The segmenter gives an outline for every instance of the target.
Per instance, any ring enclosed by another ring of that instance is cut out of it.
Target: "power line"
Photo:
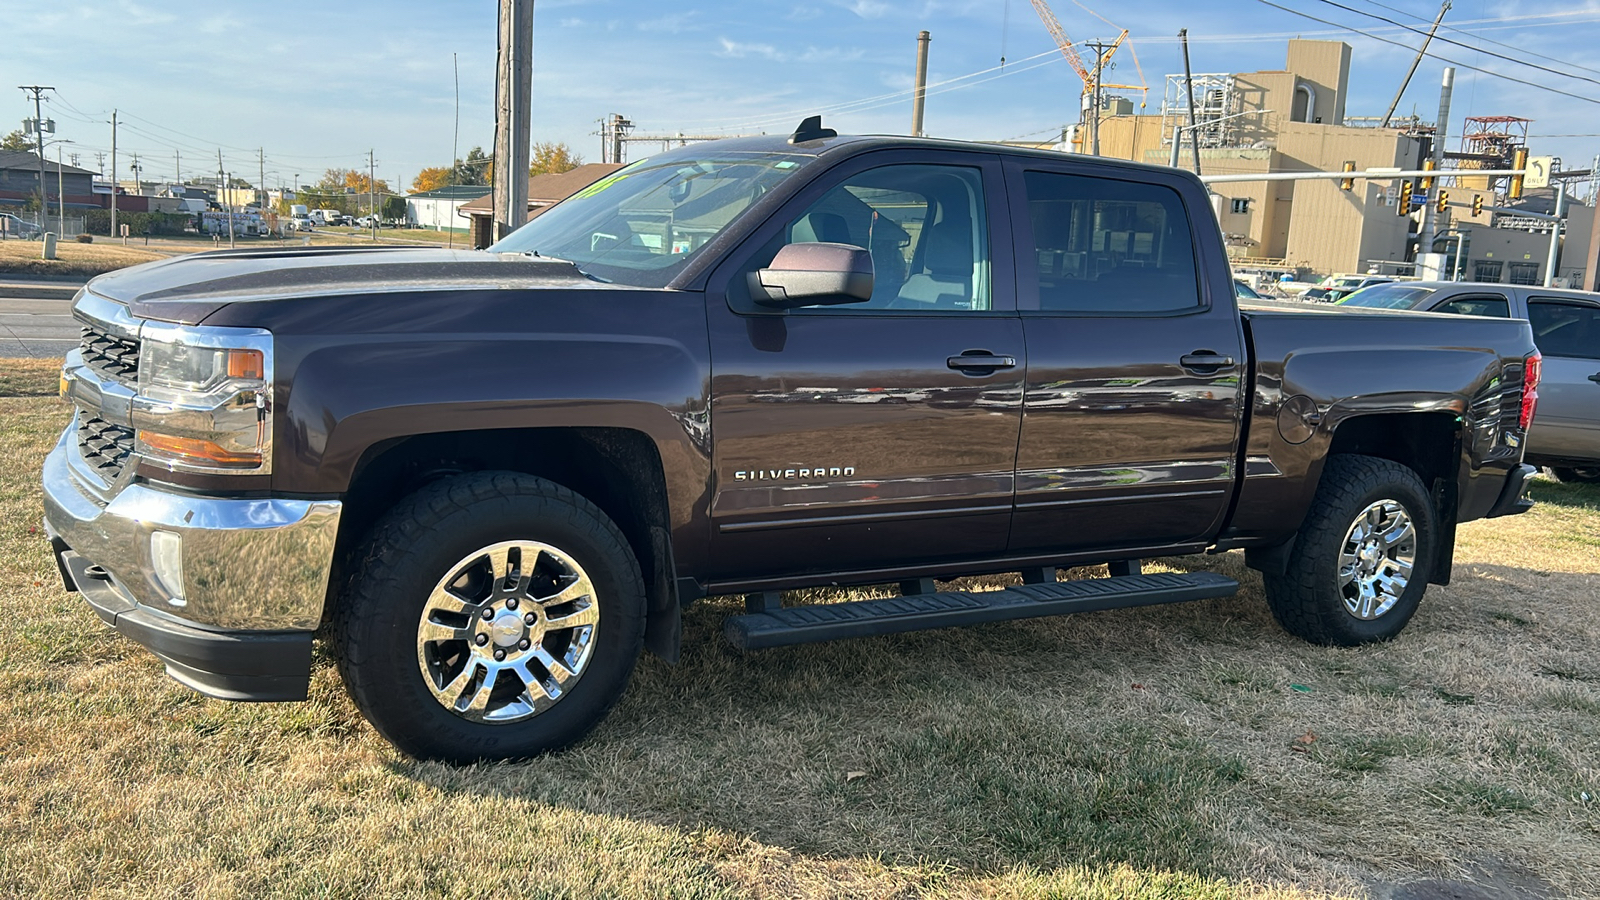
[[[1599,100],[1518,78],[1491,70],[1457,61],[1441,55],[1431,52],[1424,55],[1461,68],[1586,102],[1600,104]],[[1391,40],[1354,27],[1324,19],[1281,5],[1270,0],[1256,0],[1261,3],[1284,12],[1334,27],[1375,40],[1415,52],[1417,49],[1399,41]]]
[[[1525,48],[1492,39],[1451,24],[1441,24],[1444,30],[1454,32],[1487,43],[1522,52]],[[1547,60],[1600,75],[1600,69],[1593,68],[1565,59],[1560,59],[1544,55]],[[1425,21],[1413,13],[1373,0],[1366,0],[1370,5]],[[1561,25],[1570,23],[1545,23],[1545,25]],[[1459,24],[1472,24],[1472,20],[1467,20]],[[1512,25],[1503,27],[1511,28],[1524,27]]]
[[[1600,87],[1600,80],[1555,69],[1535,63],[1469,45],[1444,36],[1436,35],[1432,39],[1477,52],[1492,57],[1559,76],[1587,82]],[[1423,36],[1426,32],[1383,16],[1354,8],[1332,0],[1316,0],[1327,5],[1394,25]]]

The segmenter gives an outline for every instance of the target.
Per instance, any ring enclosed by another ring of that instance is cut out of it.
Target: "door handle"
[[[947,364],[949,368],[959,370],[980,369],[989,370],[1008,369],[1016,367],[1018,361],[1012,356],[995,355],[986,350],[970,350],[964,352],[960,355],[948,357]]]
[[[1198,350],[1180,358],[1179,362],[1184,368],[1189,369],[1205,374],[1209,374],[1223,368],[1234,366],[1235,362],[1234,357],[1221,355],[1209,350]]]
[[[1600,384],[1600,373],[1596,373],[1587,377],[1587,379]]]

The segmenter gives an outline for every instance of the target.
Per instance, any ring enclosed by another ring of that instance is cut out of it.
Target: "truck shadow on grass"
[[[973,874],[1080,866],[1178,872],[1206,877],[1318,872],[1334,884],[1354,871],[1391,881],[1455,872],[1466,861],[1449,850],[1465,834],[1479,850],[1516,858],[1530,852],[1523,837],[1541,816],[1564,817],[1562,787],[1579,776],[1561,746],[1573,732],[1556,721],[1593,713],[1591,641],[1548,641],[1544,632],[1561,628],[1548,598],[1586,596],[1594,577],[1464,563],[1451,589],[1433,588],[1412,628],[1391,644],[1349,650],[1305,645],[1280,631],[1266,608],[1258,578],[1233,554],[1161,560],[1162,568],[1218,570],[1242,580],[1234,598],[745,653],[721,642],[721,619],[741,611],[738,598],[712,598],[686,612],[684,661],[674,668],[646,656],[625,698],[593,736],[566,754],[525,763],[464,768],[396,761],[403,774],[447,791],[508,796],[694,831],[714,828],[821,858],[875,858],[892,865],[931,866]],[[1548,673],[1532,675],[1538,699],[1524,722],[1512,703],[1504,728],[1528,751],[1492,758],[1434,734],[1440,714],[1470,731],[1501,702],[1476,686],[1523,662],[1495,650],[1508,642],[1547,641]],[[1350,835],[1348,827],[1377,809],[1410,823],[1403,838],[1388,829]],[[1471,798],[1500,796],[1501,781],[1530,793],[1526,806],[1482,809]],[[1329,730],[1309,753],[1292,745],[1312,714]],[[1415,866],[1395,872],[1396,842],[1416,845]],[[1460,644],[1466,650],[1443,666],[1433,649]],[[1519,605],[1515,598],[1531,584],[1542,599]],[[828,592],[804,592],[788,602],[829,600]],[[1309,845],[1340,848],[1326,859]]]

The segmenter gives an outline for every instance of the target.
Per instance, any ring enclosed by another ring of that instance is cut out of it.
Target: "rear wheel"
[[[642,646],[645,611],[644,587],[638,564],[622,534],[603,512],[573,492],[545,480],[515,473],[476,473],[443,480],[407,498],[381,520],[358,553],[359,567],[339,605],[334,628],[344,682],[357,707],[384,737],[413,757],[459,762],[520,758],[563,748],[583,737],[602,719],[624,690]]]
[[[1436,549],[1432,507],[1425,489],[1414,471],[1392,461],[1367,456],[1343,455],[1328,458],[1314,501],[1298,534],[1284,575],[1264,574],[1267,597],[1275,617],[1287,631],[1314,643],[1350,646],[1389,639],[1400,633],[1417,609],[1428,582]]]
[[[1580,483],[1591,484],[1600,483],[1600,467],[1553,467],[1552,471],[1556,478],[1564,483]]]

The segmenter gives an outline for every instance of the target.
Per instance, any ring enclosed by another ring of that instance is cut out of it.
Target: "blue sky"
[[[257,147],[264,148],[267,185],[315,179],[328,167],[365,167],[367,149],[375,149],[379,177],[407,184],[422,166],[447,164],[451,156],[454,103],[452,53],[458,54],[461,91],[459,149],[491,144],[495,8],[493,1],[204,3],[0,0],[6,48],[0,58],[7,131],[33,112],[18,84],[55,85],[47,111],[88,169],[110,145],[109,110],[120,109],[119,160],[123,174],[134,151],[149,177],[171,177],[180,153],[184,172],[215,171],[219,145],[227,168],[257,181]],[[909,128],[916,33],[932,32],[926,129],[943,138],[1000,139],[1047,134],[1074,118],[1079,85],[1027,0],[813,0],[671,4],[633,0],[537,0],[534,139],[566,141],[591,162],[600,158],[596,120],[615,111],[650,133],[787,132],[808,111],[823,111],[827,124],[849,132],[904,132]],[[1187,26],[1196,73],[1282,68],[1289,36],[1344,39],[1354,47],[1348,115],[1381,115],[1411,60],[1412,52],[1328,27],[1253,0],[1085,2],[1129,31],[1150,93],[1148,111],[1158,112],[1164,75],[1183,71],[1176,31]],[[1520,52],[1479,39],[1531,49],[1542,64],[1595,80],[1559,78],[1459,47],[1434,45],[1445,56],[1600,100],[1600,0],[1548,0],[1540,3],[1458,0],[1445,20],[1453,39],[1515,57]],[[1449,130],[1458,134],[1465,115],[1511,114],[1532,118],[1535,135],[1583,135],[1534,140],[1535,151],[1560,155],[1568,168],[1584,168],[1600,148],[1600,106],[1461,69]],[[1417,36],[1319,0],[1273,0],[1281,5],[1415,45]],[[1341,4],[1425,27],[1439,9],[1433,0],[1340,0]],[[1433,119],[1443,61],[1425,59],[1399,109]],[[1115,36],[1114,28],[1071,0],[1053,0],[1063,27],[1076,40]],[[1138,81],[1132,55],[1122,52],[1112,79]],[[634,144],[631,159],[651,151]]]

